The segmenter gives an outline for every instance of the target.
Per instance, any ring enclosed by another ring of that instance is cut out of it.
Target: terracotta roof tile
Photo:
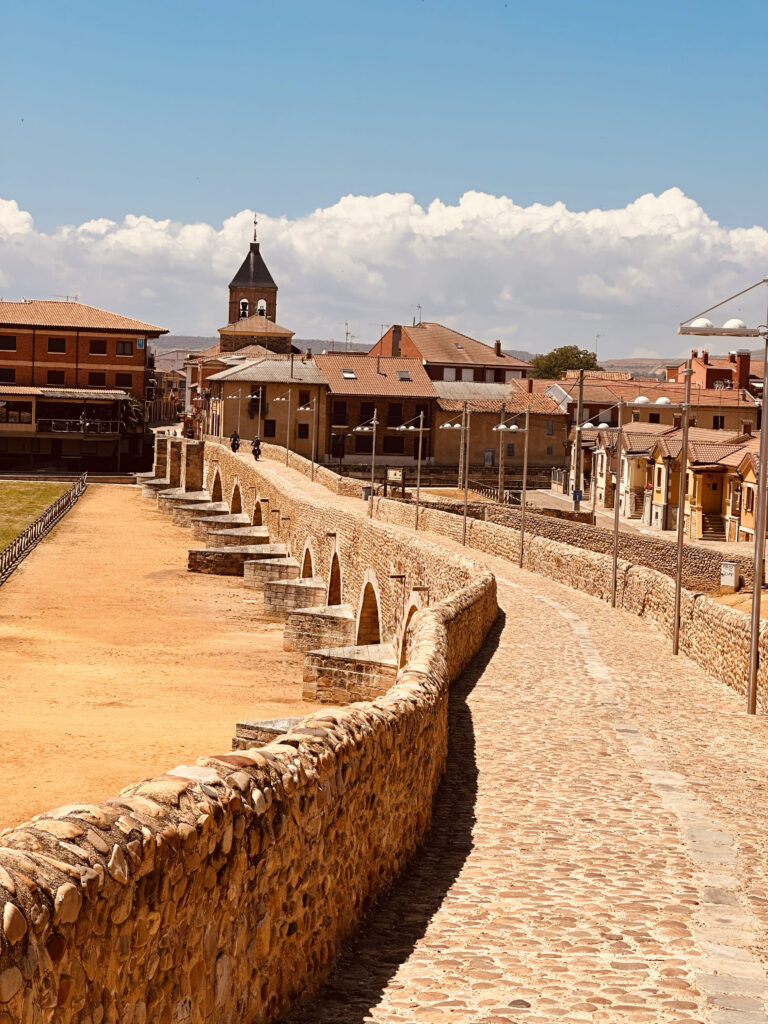
[[[486,365],[516,369],[528,368],[530,364],[506,354],[496,355],[493,347],[440,324],[429,322],[423,322],[416,325],[403,326],[402,330],[418,350],[426,362],[451,364]]]
[[[123,400],[129,397],[125,391],[113,389],[91,389],[21,386],[0,384],[0,396],[33,396],[50,399],[73,400]]]
[[[337,394],[403,397],[436,397],[436,391],[421,362],[417,359],[398,357],[372,357],[367,354],[327,353],[313,357],[317,367],[328,382],[331,393]]]
[[[159,335],[168,333],[167,329],[116,314],[77,302],[48,300],[31,300],[19,302],[0,301],[0,327],[16,327],[31,326],[47,328],[128,331],[138,333]]]

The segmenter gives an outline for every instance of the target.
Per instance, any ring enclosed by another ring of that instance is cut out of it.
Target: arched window
[[[242,319],[247,318],[249,314],[249,303],[247,299],[244,298],[239,301],[239,318]]]
[[[264,317],[267,315],[267,307],[266,300],[260,298],[257,303],[257,315]]]

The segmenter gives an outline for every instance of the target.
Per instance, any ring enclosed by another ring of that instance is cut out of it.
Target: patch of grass
[[[54,501],[69,489],[71,483],[66,481],[46,482],[10,482],[0,482],[0,551],[4,548],[32,522]]]

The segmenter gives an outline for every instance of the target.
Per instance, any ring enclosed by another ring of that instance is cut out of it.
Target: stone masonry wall
[[[605,553],[612,551],[613,541],[612,529],[571,522],[564,519],[550,517],[526,511],[526,532],[584,549]],[[627,532],[619,532],[619,556],[636,564],[640,564],[671,576],[675,575],[676,559],[676,543],[671,540],[649,537]],[[684,584],[694,589],[717,590],[720,585],[720,567],[723,557],[720,553],[691,544],[685,544],[683,560]],[[520,510],[513,507],[493,504],[487,506],[486,520],[518,530],[520,522]],[[742,557],[739,561],[739,571],[747,586],[751,586],[752,562]]]
[[[749,615],[723,605],[701,593],[682,589],[680,650],[689,656],[706,672],[741,693],[745,693],[748,670]],[[612,559],[609,555],[590,551],[543,537],[526,535],[524,567],[607,602],[611,594]],[[674,610],[674,581],[663,572],[619,558],[617,574],[617,606],[640,616],[654,628],[671,636]],[[506,558],[517,564],[520,531],[493,523],[473,521],[468,524],[467,547]],[[461,541],[461,518],[449,514],[427,510],[421,520],[420,528]],[[768,713],[768,623],[761,624],[758,687],[758,705]],[[376,498],[376,516],[390,522],[412,526],[412,518],[400,503]]]
[[[440,595],[410,621],[408,661],[391,690],[373,701],[314,713],[267,746],[207,756],[139,784],[100,804],[71,803],[3,833],[0,854],[0,1019],[5,1024],[260,1024],[277,1019],[297,997],[319,986],[340,946],[377,894],[409,861],[429,824],[433,797],[444,768],[447,738],[447,684],[479,648],[497,613],[494,576],[470,559],[453,557],[418,538],[408,538],[407,556],[421,559],[424,572],[434,570]],[[251,478],[292,514],[292,531],[306,530],[318,539],[335,526],[343,554],[355,558],[354,542],[382,577],[395,548],[396,531],[336,513],[331,503],[303,502],[298,492]],[[392,629],[395,617],[390,598],[387,620]],[[347,580],[357,572],[346,563]]]

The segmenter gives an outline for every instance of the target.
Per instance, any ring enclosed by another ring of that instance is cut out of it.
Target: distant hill
[[[166,350],[175,349],[185,349],[192,351],[208,348],[218,343],[219,337],[192,336],[174,335],[166,335],[157,339],[152,342],[154,349],[159,353]]]
[[[665,366],[670,362],[674,362],[674,359],[644,358],[626,358],[624,359],[600,359],[599,363],[602,368],[608,371],[623,372],[628,372],[637,377],[656,377],[663,380],[665,376]]]

